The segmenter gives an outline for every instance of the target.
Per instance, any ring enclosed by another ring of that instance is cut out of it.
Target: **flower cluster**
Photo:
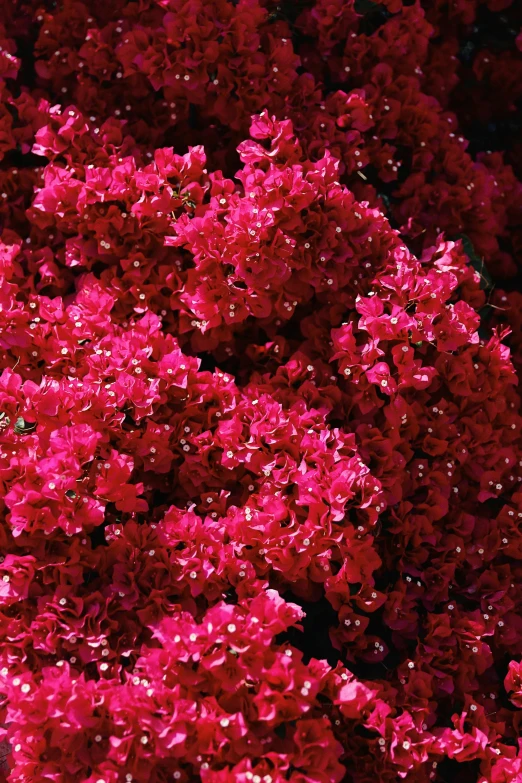
[[[517,141],[522,79],[520,8],[502,0],[445,2],[285,0],[142,0],[138,3],[67,0],[61,6],[27,0],[5,5],[0,33],[0,746],[8,783],[193,783],[387,783],[522,782],[522,413],[517,383],[522,367],[521,294],[516,290],[522,244],[522,154]]]

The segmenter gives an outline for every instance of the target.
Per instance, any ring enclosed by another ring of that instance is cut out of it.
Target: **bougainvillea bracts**
[[[463,783],[522,783],[522,408],[522,6],[509,0],[153,0],[1,1],[0,28],[0,781],[11,783]]]

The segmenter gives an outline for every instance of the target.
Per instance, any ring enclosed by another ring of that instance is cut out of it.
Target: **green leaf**
[[[491,290],[494,286],[493,281],[485,265],[484,260],[479,257],[476,253],[469,237],[465,235],[460,235],[456,238],[461,240],[464,252],[465,252],[472,266],[479,274],[481,278],[481,286],[482,290]]]
[[[15,433],[20,435],[27,434],[33,431],[37,427],[36,422],[26,422],[23,417],[19,417],[16,421],[14,428]]]
[[[374,11],[378,9],[378,5],[370,0],[356,0],[355,3],[354,8],[357,14],[364,15],[370,12]]]

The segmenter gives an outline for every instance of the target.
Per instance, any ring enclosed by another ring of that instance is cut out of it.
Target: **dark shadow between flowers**
[[[301,622],[302,631],[292,627],[285,633],[278,636],[275,641],[279,644],[289,643],[303,653],[305,663],[314,658],[322,660],[327,660],[330,666],[336,666],[338,662],[342,661],[342,655],[340,651],[335,649],[331,642],[329,631],[331,627],[335,627],[338,621],[337,614],[324,597],[316,602],[308,602],[296,597],[293,593],[288,592],[283,595],[284,600],[298,605],[305,611],[305,616]]]
[[[480,759],[467,762],[459,762],[454,759],[445,758],[439,763],[437,771],[439,783],[456,783],[457,780],[460,783],[476,783],[480,776]]]

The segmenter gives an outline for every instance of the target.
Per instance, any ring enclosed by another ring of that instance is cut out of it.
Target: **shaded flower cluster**
[[[522,364],[521,294],[516,291],[522,242],[522,157],[515,138],[522,78],[519,10],[502,1],[445,3],[239,0],[145,0],[139,3],[66,2],[54,8],[27,0],[3,5],[0,33],[0,695],[0,742],[8,782],[103,783],[328,783],[381,781],[499,783],[522,781],[522,488],[521,407],[517,383]],[[471,136],[478,124],[504,123],[504,149],[481,150]],[[485,39],[480,30],[494,20],[504,37]]]

